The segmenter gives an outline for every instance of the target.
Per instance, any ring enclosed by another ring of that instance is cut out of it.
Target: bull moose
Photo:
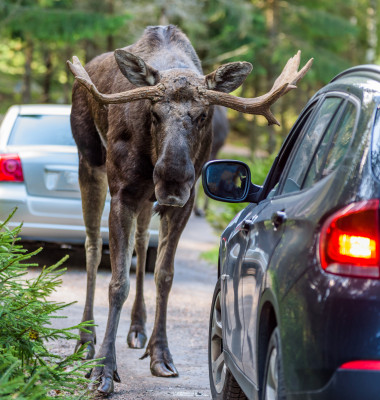
[[[111,196],[111,205],[109,219],[109,240],[112,274],[109,286],[109,314],[104,340],[95,357],[104,358],[91,372],[92,387],[105,395],[113,391],[113,381],[120,381],[116,366],[115,340],[122,306],[128,295],[130,284],[129,272],[135,240],[137,259],[136,282],[137,288],[131,316],[131,326],[126,340],[131,348],[144,348],[147,338],[145,328],[146,314],[143,291],[144,270],[148,238],[147,232],[153,203],[157,202],[156,210],[160,216],[159,246],[155,272],[156,294],[156,309],[154,327],[143,357],[150,356],[151,374],[162,377],[178,376],[169,348],[166,330],[167,305],[174,272],[174,256],[180,236],[191,213],[194,200],[194,185],[211,151],[213,105],[221,105],[246,113],[265,115],[269,124],[279,124],[269,109],[276,100],[295,86],[311,66],[311,59],[299,72],[300,52],[289,61],[269,92],[261,97],[249,99],[236,97],[228,94],[240,86],[253,68],[249,62],[234,62],[223,65],[208,75],[203,75],[200,61],[186,35],[177,26],[150,26],[136,43],[114,52],[100,55],[83,67],[75,56],[68,65],[76,79],[73,86],[71,122],[73,134],[79,153],[79,177],[86,234],[86,246],[87,290],[83,321],[94,320],[93,309],[96,274],[101,257],[100,221],[107,191],[107,180]],[[95,331],[92,327],[90,333],[81,331],[78,345],[88,343],[88,358],[94,357]]]

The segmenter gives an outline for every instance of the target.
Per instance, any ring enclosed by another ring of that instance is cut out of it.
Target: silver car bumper
[[[2,182],[0,185],[0,220],[4,221],[16,207],[17,209],[15,215],[8,224],[9,228],[17,227],[22,223],[21,237],[26,240],[76,244],[83,244],[85,240],[85,229],[82,214],[82,207],[80,199],[73,199],[53,198],[34,196],[28,195],[24,183],[10,183]],[[157,247],[158,243],[158,237],[159,217],[155,214],[152,218],[149,229],[150,235],[149,247]],[[108,218],[110,203],[106,201],[101,223],[101,235],[104,243],[108,245]]]

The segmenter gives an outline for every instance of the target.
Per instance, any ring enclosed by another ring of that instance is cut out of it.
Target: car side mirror
[[[251,184],[251,176],[249,166],[243,162],[234,160],[213,160],[205,164],[202,171],[202,182],[204,190],[207,196],[211,198],[219,201],[236,203],[241,202],[258,202],[259,197],[262,187]]]

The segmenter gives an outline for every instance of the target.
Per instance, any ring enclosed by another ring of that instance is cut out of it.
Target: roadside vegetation
[[[63,398],[67,400],[86,399],[90,398],[87,389],[88,380],[85,376],[92,366],[93,361],[83,361],[85,346],[76,353],[64,356],[55,353],[50,349],[54,341],[78,339],[78,335],[72,332],[78,329],[85,329],[88,323],[82,323],[73,327],[62,329],[52,328],[51,319],[60,318],[56,314],[71,304],[53,302],[49,300],[49,295],[59,288],[65,269],[61,266],[65,259],[50,267],[44,267],[36,278],[28,280],[28,269],[38,266],[29,261],[39,250],[29,253],[18,243],[19,239],[20,227],[11,230],[6,226],[8,221],[0,225],[0,399],[35,400],[45,400],[55,398]]]

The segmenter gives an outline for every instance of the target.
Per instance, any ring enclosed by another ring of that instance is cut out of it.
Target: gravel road
[[[191,216],[180,241],[175,261],[175,277],[169,300],[167,325],[169,344],[174,361],[180,375],[176,378],[160,378],[151,376],[149,368],[149,359],[139,360],[145,350],[129,349],[126,343],[126,336],[129,329],[131,308],[135,292],[135,275],[131,273],[131,290],[123,310],[118,332],[116,346],[118,370],[122,383],[115,385],[115,393],[108,397],[113,400],[160,400],[173,399],[184,400],[197,398],[204,399],[211,399],[208,380],[207,349],[208,321],[213,291],[216,280],[216,266],[207,263],[199,258],[201,252],[217,246],[218,240],[205,220]],[[81,320],[85,297],[86,271],[81,262],[72,257],[66,264],[68,270],[63,279],[63,285],[51,298],[56,301],[77,302],[64,312],[69,318],[53,320],[56,327],[65,327],[74,325]],[[103,338],[108,314],[108,285],[111,274],[109,269],[104,267],[99,270],[96,289],[95,316],[97,327],[98,347]],[[147,325],[147,333],[151,332],[153,326],[155,305],[155,286],[152,274],[147,274],[145,286],[145,297],[148,318]],[[73,351],[75,342],[60,342],[53,346],[58,352],[67,353]],[[50,265],[62,256],[61,251],[49,251]],[[37,274],[36,270],[30,274]]]

